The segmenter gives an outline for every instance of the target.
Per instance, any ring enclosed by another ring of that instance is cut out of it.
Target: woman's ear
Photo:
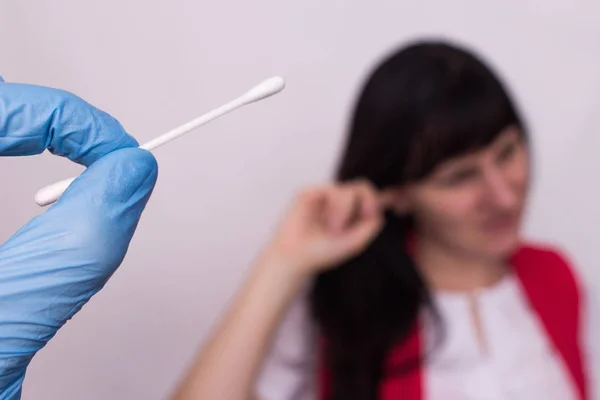
[[[404,187],[393,187],[385,189],[381,192],[381,200],[384,207],[391,210],[400,215],[404,215],[410,213],[412,209],[410,200],[406,190]]]

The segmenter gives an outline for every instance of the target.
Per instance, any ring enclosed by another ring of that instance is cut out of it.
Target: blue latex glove
[[[138,144],[116,120],[72,94],[63,91],[30,85],[4,83],[0,78],[0,156],[21,156],[38,154],[46,150],[89,167],[47,211],[31,220],[0,248],[0,399],[19,399],[26,369],[32,358],[87,301],[101,289],[123,260],[141,215],[154,187],[157,177],[157,164],[150,152],[136,148]]]

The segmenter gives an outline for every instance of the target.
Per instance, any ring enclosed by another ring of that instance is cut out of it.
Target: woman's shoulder
[[[533,243],[526,243],[518,249],[516,256],[527,262],[528,267],[532,277],[543,284],[550,284],[554,294],[560,293],[559,301],[560,305],[569,304],[569,299],[574,299],[580,311],[578,318],[581,336],[585,373],[590,392],[589,398],[600,399],[600,343],[597,339],[600,333],[600,306],[595,288],[584,277],[583,271],[574,264],[566,251],[557,246]],[[555,301],[552,308],[552,314],[561,309]],[[561,317],[560,323],[564,324],[564,318]],[[576,295],[569,297],[569,293]]]
[[[512,262],[520,276],[524,278],[530,277],[539,282],[541,277],[546,284],[554,284],[563,286],[567,283],[572,283],[574,288],[581,289],[581,280],[579,275],[580,271],[576,267],[567,251],[560,246],[544,243],[530,241],[522,243],[514,254]]]
[[[515,253],[515,257],[521,257],[534,260],[552,261],[556,263],[560,263],[570,265],[571,263],[570,257],[567,253],[565,249],[560,246],[553,244],[531,241],[525,241],[520,244]]]
[[[565,250],[559,246],[545,243],[530,241],[522,243],[517,249],[512,258],[519,263],[526,264],[532,266],[540,265],[542,264],[546,266],[564,269],[565,268],[571,269],[573,265],[571,258]]]

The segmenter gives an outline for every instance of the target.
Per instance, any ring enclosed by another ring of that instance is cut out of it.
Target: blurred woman
[[[219,327],[178,391],[175,399],[288,400],[316,398],[320,400],[523,399],[592,400],[592,368],[594,351],[588,344],[588,294],[567,260],[556,250],[521,240],[521,227],[530,181],[530,144],[525,123],[500,79],[479,57],[450,43],[420,42],[405,46],[385,59],[373,70],[357,102],[336,183],[301,193]]]

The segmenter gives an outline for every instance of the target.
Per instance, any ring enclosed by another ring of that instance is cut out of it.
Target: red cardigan
[[[589,396],[584,373],[584,357],[579,339],[582,315],[580,305],[583,295],[576,277],[568,262],[557,252],[539,247],[523,246],[511,258],[511,263],[533,310],[539,315],[551,343],[558,352],[571,374],[581,400],[588,400]],[[380,384],[380,400],[423,400],[423,370],[415,369],[408,374],[386,378]],[[392,351],[389,358],[389,365],[396,365],[406,359],[411,359],[420,354],[422,342],[419,323],[415,323],[412,334]],[[320,400],[327,400],[330,386],[330,375],[323,363],[321,363],[319,380]]]

